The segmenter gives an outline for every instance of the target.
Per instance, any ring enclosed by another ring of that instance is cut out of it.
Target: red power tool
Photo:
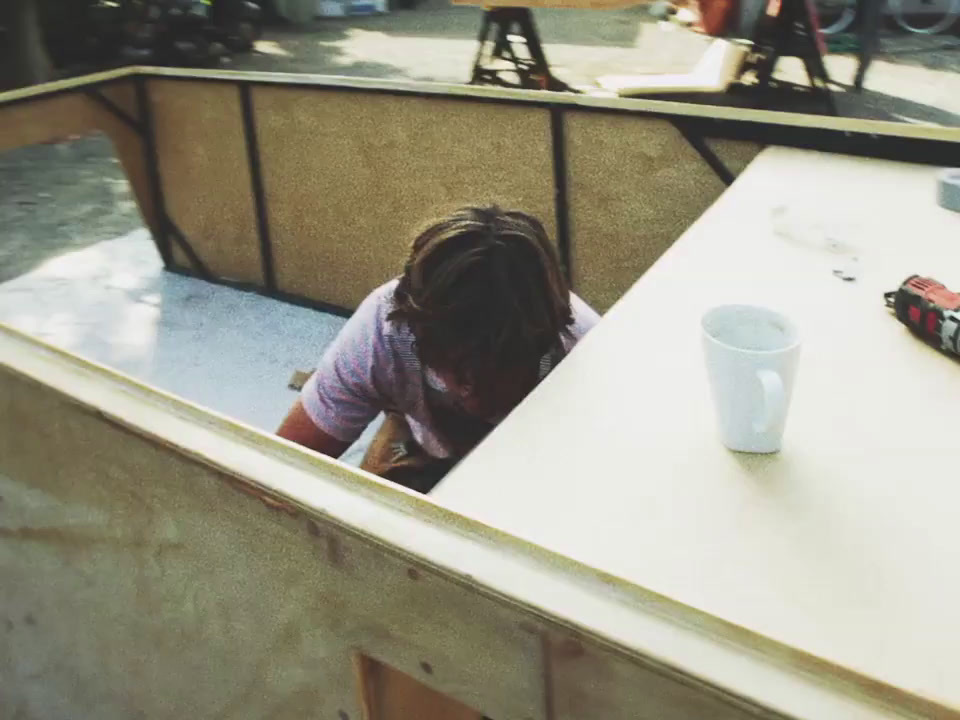
[[[886,306],[893,308],[898,319],[926,342],[946,352],[960,356],[960,294],[952,292],[942,284],[930,278],[913,275],[906,279],[897,291],[885,293]]]

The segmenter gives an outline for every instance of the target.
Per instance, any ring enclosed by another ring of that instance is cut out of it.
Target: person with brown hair
[[[387,414],[360,467],[420,492],[427,492],[546,376],[600,317],[569,290],[554,246],[539,220],[525,213],[492,207],[465,207],[425,229],[414,241],[402,275],[373,291],[348,321],[326,352],[278,431],[280,436],[332,457],[339,457],[381,411]]]

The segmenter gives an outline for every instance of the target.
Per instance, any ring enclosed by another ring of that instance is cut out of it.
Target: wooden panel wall
[[[230,478],[74,405],[50,391],[0,370],[0,687],[0,718],[26,717],[153,718],[362,718],[353,664],[356,649],[493,717],[545,720],[537,638],[518,629],[515,613],[321,520],[267,508],[254,497],[236,490]]]
[[[317,497],[317,510],[294,504],[227,468],[229,462],[263,468],[266,455],[239,429],[230,432],[244,440],[222,461],[215,460],[223,423],[127,381],[0,331],[0,717],[182,718],[191,717],[352,720],[396,717],[383,703],[424,703],[417,720],[464,720],[480,713],[498,720],[621,717],[681,717],[679,708],[701,709],[725,720],[781,717],[752,705],[712,701],[715,692],[692,680],[681,683],[583,637],[574,641],[560,625],[473,584],[469,575],[435,567],[326,514],[324,503],[342,504],[348,486],[323,477],[336,470],[316,462],[312,481],[339,494]],[[388,517],[362,481],[348,502],[366,517]],[[420,529],[438,542],[462,536],[465,520],[450,521],[445,531],[435,518]],[[355,662],[358,654],[388,673],[359,688]],[[303,465],[285,464],[272,454],[270,475],[303,474]],[[424,687],[452,701],[420,700]],[[556,646],[565,658],[559,662],[548,648]]]
[[[536,214],[552,234],[555,228],[554,189],[549,117],[546,109],[427,97],[391,96],[358,92],[259,86],[253,92],[278,285],[280,290],[347,307],[355,307],[372,289],[400,272],[410,242],[424,223],[460,205],[496,202]]]
[[[167,212],[172,222],[177,225],[201,259],[215,276],[262,285],[263,278],[260,248],[238,85],[234,84],[151,79],[148,87],[154,122],[157,153]],[[191,264],[175,244],[174,257],[178,265],[189,268]]]
[[[410,241],[428,221],[463,204],[493,202],[535,213],[554,236],[556,231],[553,152],[549,114],[545,108],[428,96],[396,96],[349,90],[262,85],[252,87],[255,131],[259,145],[267,218],[279,291],[353,309],[371,289],[400,272]],[[668,122],[639,115],[610,115],[567,110],[566,123],[569,213],[575,289],[597,309],[604,312],[723,190],[722,182]],[[167,214],[215,277],[265,286],[262,257],[239,86],[233,83],[154,78],[147,80],[159,168]],[[113,141],[150,228],[158,232],[142,139],[131,129],[79,90],[0,107],[0,151],[94,129],[106,132]],[[735,174],[760,150],[754,143],[709,139],[708,144]],[[132,78],[122,78],[99,89],[133,117],[139,117]],[[188,257],[173,243],[175,264],[190,269]]]
[[[0,105],[0,152],[40,143],[63,141],[74,135],[102,132],[109,137],[131,185],[132,190],[146,224],[153,230],[157,230],[157,219],[148,181],[145,149],[142,139],[135,131],[94,100],[84,94],[82,88],[48,97],[41,97],[7,105]],[[134,118],[139,117],[132,79],[122,79],[94,88]]]
[[[576,112],[566,114],[567,159],[574,284],[581,296],[599,310],[606,310],[645,272],[724,190],[725,186],[700,156],[668,121],[649,117]]]

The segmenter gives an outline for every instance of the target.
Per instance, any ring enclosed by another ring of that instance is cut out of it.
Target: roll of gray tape
[[[938,201],[941,206],[953,211],[960,212],[960,169],[949,169],[941,172],[938,177]]]

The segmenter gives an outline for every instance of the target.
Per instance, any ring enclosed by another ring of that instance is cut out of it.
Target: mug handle
[[[759,369],[756,373],[763,390],[763,406],[762,417],[753,423],[755,432],[762,433],[768,431],[778,418],[784,414],[786,405],[785,389],[782,378],[777,372],[767,369]]]

